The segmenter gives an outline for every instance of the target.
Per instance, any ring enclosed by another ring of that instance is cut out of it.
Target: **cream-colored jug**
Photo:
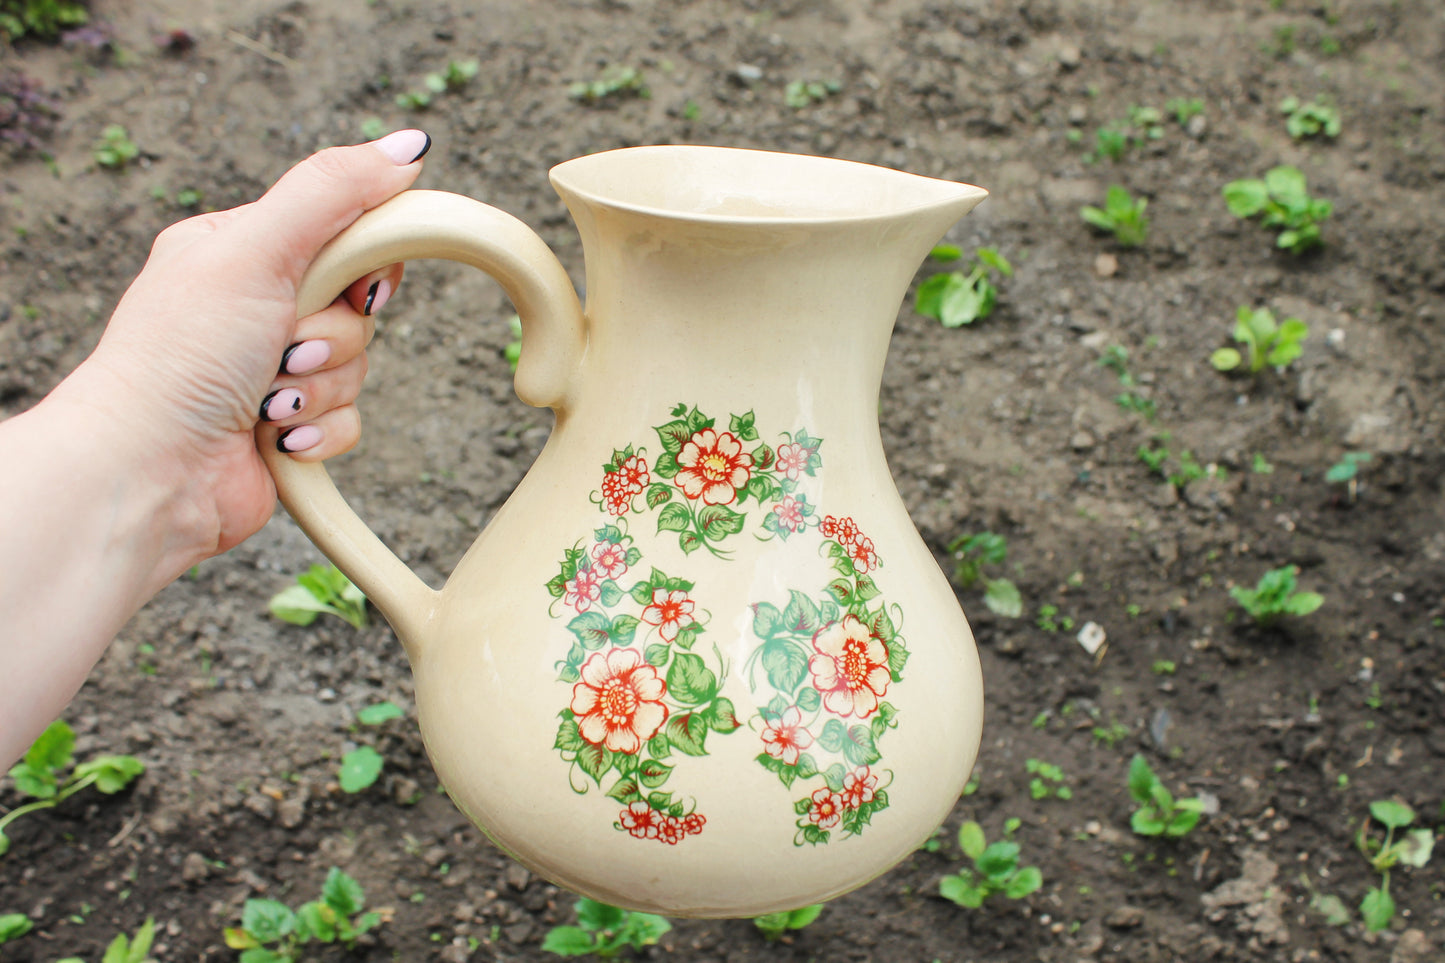
[[[302,285],[301,313],[319,310],[355,278],[392,262],[437,256],[473,264],[498,279],[521,314],[524,342],[515,388],[526,403],[555,409],[556,427],[533,467],[438,592],[425,585],[353,514],[321,466],[301,464],[262,445],[285,507],[317,545],[362,588],[396,629],[414,669],[420,726],[438,775],[456,804],[500,846],[536,872],[603,902],[673,915],[748,916],[824,901],[869,881],[914,849],[949,814],[971,770],[981,734],[982,692],[975,644],[949,584],[913,527],[886,467],[877,418],[880,379],[892,324],[916,267],[949,227],[987,195],[982,189],[829,158],[675,145],[609,151],[561,163],[550,175],[582,234],[586,275],[586,312],[554,254],[520,221],[471,199],[439,192],[409,191],[360,219],[321,254]]]

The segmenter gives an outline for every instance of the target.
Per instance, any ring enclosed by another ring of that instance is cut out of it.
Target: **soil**
[[[929,846],[776,944],[745,921],[680,921],[644,959],[965,961],[1429,960],[1445,951],[1445,888],[1436,863],[1391,874],[1394,923],[1369,934],[1356,909],[1375,877],[1354,843],[1372,800],[1398,798],[1438,833],[1445,820],[1445,453],[1444,13],[1436,0],[1033,0],[464,3],[95,0],[108,46],[20,44],[0,50],[0,72],[37,77],[61,110],[41,154],[10,152],[0,173],[0,404],[8,415],[30,406],[86,354],[161,227],[187,214],[175,196],[197,190],[208,209],[246,202],[313,148],[363,139],[363,122],[424,126],[436,140],[420,184],[475,195],[531,223],[580,280],[580,247],[545,170],[570,156],[624,145],[696,142],[829,154],[987,186],[994,195],[949,234],[965,251],[993,245],[1015,264],[991,317],[955,331],[902,306],[884,378],[880,421],[898,488],[943,565],[953,538],[987,530],[1003,535],[1024,617],[991,614],[978,586],[958,590],[979,639],[987,689],[987,722],[976,782]],[[351,953],[329,948],[316,959],[543,960],[546,931],[574,919],[573,898],[503,857],[441,796],[415,727],[404,655],[381,619],[359,633],[335,619],[295,628],[269,617],[265,601],[320,556],[281,511],[258,536],[165,589],[123,632],[66,715],[79,733],[78,754],[134,753],[148,770],[113,798],[88,792],[13,824],[0,871],[0,911],[29,914],[35,930],[0,949],[4,961],[99,960],[112,936],[156,918],[158,961],[235,960],[221,940],[247,898],[312,899],[331,865],[353,874],[390,919]],[[492,282],[452,266],[418,264],[384,314],[363,406],[367,436],[333,471],[362,514],[434,586],[439,584],[542,447],[551,418],[514,398],[504,354],[511,308]],[[1220,188],[1282,163],[1300,167],[1313,194],[1334,201],[1321,249],[1302,257],[1273,249],[1273,233],[1229,214]],[[953,834],[969,818],[996,839],[1013,818],[1023,863],[1042,869],[1039,892],[968,911],[938,897],[940,879],[964,864]],[[1303,356],[1283,370],[1228,377],[1210,367],[1243,304],[1308,323]],[[1131,833],[1126,771],[1141,752],[1176,795],[1205,797],[1212,811],[1185,837],[1155,840]],[[1255,628],[1228,593],[1288,564],[1325,605],[1276,629]],[[1150,200],[1148,243],[1123,250],[1079,218],[1115,182]],[[1162,130],[1113,161],[1087,158],[1098,127],[1126,122],[1131,105],[1160,108]],[[1291,140],[1277,105],[1287,95],[1331,100],[1343,117],[1339,137]],[[580,104],[567,87],[623,65],[642,70],[650,94]],[[414,114],[393,101],[449,62],[477,60],[476,77]],[[336,786],[337,758],[358,743],[376,746],[387,765],[375,787],[350,796]],[[91,146],[109,123],[123,123],[142,153],[122,174],[96,166]],[[1175,486],[1140,461],[1140,446],[1190,453],[1206,475]],[[1031,798],[1029,758],[1060,765],[1073,798]],[[806,109],[787,106],[784,88],[794,80],[836,81],[840,89]],[[1353,488],[1323,478],[1345,451],[1370,452]],[[360,728],[355,712],[386,699],[409,717]],[[1184,126],[1162,108],[1173,98],[1199,98],[1204,112]],[[1342,899],[1351,920],[1334,926],[1311,904],[1316,895]],[[1106,631],[1107,645],[1091,656],[1075,638],[1089,621]],[[1125,348],[1132,387],[1100,361]],[[163,48],[154,39],[175,29],[195,42]],[[6,779],[0,806],[23,802]]]

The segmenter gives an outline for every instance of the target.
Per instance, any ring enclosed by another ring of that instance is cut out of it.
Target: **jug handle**
[[[310,315],[330,304],[352,281],[389,264],[423,258],[444,258],[475,266],[498,280],[521,317],[524,346],[514,383],[519,398],[533,407],[563,408],[586,343],[585,323],[577,295],[564,268],[544,242],[519,219],[466,196],[441,191],[408,190],[363,215],[319,252],[300,283],[297,299],[298,316]],[[323,464],[300,462],[276,449],[277,429],[263,422],[256,430],[259,451],[273,477],[281,503],[309,538],[373,601],[390,622],[414,661],[426,622],[433,618],[440,593],[430,588],[371,531],[340,494]]]

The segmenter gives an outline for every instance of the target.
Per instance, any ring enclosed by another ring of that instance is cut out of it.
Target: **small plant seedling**
[[[1033,777],[1030,782],[1030,795],[1032,799],[1039,800],[1052,797],[1066,801],[1072,798],[1072,789],[1063,783],[1065,778],[1061,767],[1030,757],[1026,762],[1026,769]]]
[[[1370,833],[1370,819],[1363,822],[1356,839],[1357,846],[1375,871],[1381,875],[1380,886],[1370,888],[1360,907],[1367,929],[1377,932],[1387,927],[1394,915],[1396,907],[1389,890],[1390,870],[1399,863],[1418,868],[1425,866],[1432,856],[1434,834],[1427,828],[1410,829],[1396,839],[1396,830],[1404,830],[1414,822],[1416,814],[1408,805],[1392,800],[1375,800],[1369,806],[1371,817],[1385,827],[1386,833],[1383,843]]]
[[[1151,670],[1154,674],[1171,676],[1175,674],[1177,670],[1177,665],[1175,661],[1160,659],[1153,662],[1151,666]]]
[[[970,588],[984,577],[984,565],[1003,565],[1007,550],[1005,537],[987,531],[973,535],[959,536],[945,547],[955,560],[954,578],[962,588]],[[1018,618],[1022,613],[1022,598],[1017,586],[1007,578],[985,579],[985,605],[996,614],[1009,618]]]
[[[125,127],[118,124],[111,124],[104,128],[99,139],[93,147],[92,156],[99,165],[108,169],[118,171],[122,170],[139,155],[139,148],[131,139]]]
[[[973,868],[963,867],[958,874],[943,877],[939,884],[940,895],[966,908],[977,909],[992,894],[1001,893],[1009,899],[1021,899],[1038,890],[1042,884],[1042,875],[1037,867],[1020,867],[1019,862],[1020,847],[1018,843],[1007,839],[988,844],[981,826],[971,819],[961,826],[958,835],[959,848],[973,863]]]
[[[778,940],[790,930],[798,930],[804,928],[816,920],[823,908],[823,904],[816,904],[789,911],[769,914],[754,918],[753,923],[769,942]]]
[[[1165,107],[1166,111],[1173,115],[1177,123],[1181,126],[1187,126],[1194,117],[1203,114],[1205,110],[1205,105],[1203,100],[1199,98],[1173,98],[1166,102]]]
[[[1113,721],[1108,726],[1096,725],[1091,730],[1091,736],[1096,742],[1104,744],[1107,748],[1112,749],[1116,747],[1118,743],[1129,737],[1131,733],[1127,726],[1117,721]]]
[[[1082,218],[1092,226],[1107,233],[1112,233],[1120,246],[1128,248],[1141,246],[1147,237],[1148,220],[1144,213],[1148,203],[1147,198],[1134,199],[1125,188],[1116,184],[1108,187],[1104,208],[1085,206],[1080,211]]]
[[[1288,96],[1279,105],[1280,112],[1286,116],[1287,131],[1293,139],[1298,140],[1320,135],[1335,139],[1341,131],[1341,122],[1338,110],[1324,99],[1317,97],[1313,102],[1305,103],[1295,96]]]
[[[1281,229],[1276,241],[1277,247],[1299,254],[1323,244],[1320,223],[1329,217],[1334,209],[1332,203],[1326,200],[1312,198],[1308,195],[1306,178],[1296,167],[1286,165],[1273,168],[1261,179],[1234,180],[1223,187],[1223,196],[1232,214],[1241,218],[1260,216],[1263,227]]]
[[[637,950],[657,943],[661,936],[672,928],[670,922],[661,916],[625,910],[584,898],[576,903],[578,926],[556,926],[547,933],[542,945],[544,950],[560,956],[576,956],[595,955],[602,958],[616,957],[625,947]]]
[[[241,927],[224,929],[224,941],[229,948],[241,951],[240,963],[294,963],[303,957],[303,947],[312,942],[328,944],[339,943],[351,949],[360,937],[385,921],[387,911],[365,911],[365,896],[359,882],[334,866],[329,871],[322,886],[320,899],[308,902],[294,910],[279,901],[267,899],[248,899],[243,906]]]
[[[503,353],[505,359],[514,373],[517,369],[522,349],[522,325],[519,315],[513,314],[509,321],[509,329],[512,339],[505,345]]]
[[[785,87],[785,102],[788,107],[798,110],[820,103],[841,90],[841,85],[835,81],[810,81],[794,80]]]
[[[384,757],[371,745],[363,745],[344,754],[338,772],[338,783],[344,792],[352,794],[365,790],[377,781],[384,767]],[[361,725],[378,726],[392,719],[404,717],[403,711],[393,703],[387,701],[368,706],[357,713],[357,720]]]
[[[1162,125],[1163,115],[1158,109],[1146,106],[1131,105],[1128,109],[1130,127],[1135,131],[1137,136],[1143,139],[1150,140],[1162,139],[1164,135],[1164,129]]]
[[[20,937],[29,932],[33,925],[31,920],[25,914],[16,913],[0,914],[0,946]]]
[[[920,284],[915,297],[915,309],[919,314],[937,319],[947,328],[956,328],[988,317],[995,307],[998,289],[992,278],[994,271],[1003,277],[1012,277],[1013,271],[1011,263],[993,248],[981,247],[976,250],[976,260],[967,274],[958,271],[933,274]],[[960,251],[951,245],[933,249],[936,260],[957,260]]]
[[[90,18],[85,0],[3,0],[0,4],[0,35],[13,42],[29,35],[44,41],[54,41],[65,29],[86,24]]]
[[[1329,484],[1346,484],[1349,502],[1353,504],[1357,498],[1359,466],[1372,460],[1372,453],[1351,451],[1343,454],[1340,460],[1329,468],[1325,474],[1325,479]]]
[[[124,933],[119,933],[108,946],[100,963],[156,963],[149,954],[155,936],[155,926],[153,918],[148,918],[131,938]],[[57,963],[86,963],[79,957],[68,957]]]
[[[1203,800],[1196,798],[1176,800],[1153,771],[1142,755],[1136,754],[1131,761],[1128,778],[1128,786],[1131,797],[1140,805],[1131,816],[1131,827],[1137,835],[1179,837],[1187,834],[1197,825],[1204,808]]]
[[[642,73],[635,68],[614,66],[609,68],[598,78],[592,81],[572,83],[569,87],[569,97],[584,104],[592,105],[611,100],[617,100],[626,97],[648,98],[650,94]]]
[[[445,93],[462,89],[475,77],[479,69],[479,63],[475,60],[463,62],[450,61],[444,71],[429,73],[424,78],[424,89],[400,93],[394,98],[397,105],[406,109],[421,110],[429,107],[434,97]]]
[[[364,629],[368,623],[365,607],[366,597],[341,571],[333,566],[312,565],[307,572],[297,576],[296,583],[269,599],[269,609],[274,616],[288,623],[303,626],[311,625],[320,614],[327,613],[342,619],[357,629]]]
[[[109,755],[96,757],[73,765],[75,733],[64,720],[55,720],[32,744],[21,761],[11,768],[9,774],[19,792],[34,799],[0,816],[0,856],[8,850],[10,842],[3,829],[22,816],[44,808],[53,808],[71,796],[90,786],[105,794],[114,794],[122,790],[144,771],[145,765],[134,757]]]
[[[1211,364],[1220,372],[1229,372],[1247,364],[1248,373],[1255,374],[1267,366],[1277,369],[1285,368],[1302,354],[1302,343],[1309,335],[1308,325],[1297,318],[1287,318],[1278,323],[1269,308],[1252,309],[1243,304],[1237,311],[1233,338],[1243,346],[1243,352],[1233,347],[1219,348],[1210,357]]]
[[[1230,595],[1260,626],[1267,627],[1273,624],[1281,617],[1287,615],[1303,617],[1317,610],[1324,602],[1323,596],[1317,593],[1296,591],[1298,567],[1287,565],[1265,572],[1254,589],[1237,586],[1231,588]]]
[[[1035,624],[1041,629],[1048,632],[1072,631],[1076,621],[1068,615],[1060,616],[1058,607],[1051,604],[1043,604],[1039,608]]]
[[[378,140],[388,132],[388,126],[381,117],[372,116],[363,120],[360,125],[360,132],[367,141]]]

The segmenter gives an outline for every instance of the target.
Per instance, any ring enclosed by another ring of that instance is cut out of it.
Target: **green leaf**
[[[55,772],[68,766],[72,760],[75,737],[73,729],[63,719],[57,719],[51,723],[31,745],[25,754],[24,759],[25,764],[34,770]]]
[[[965,282],[962,274],[956,272],[934,274],[920,284],[915,296],[915,310],[921,315],[941,320],[942,305],[947,292],[955,287],[963,286]]]
[[[663,730],[673,747],[686,754],[694,756],[706,756],[705,741],[707,726],[705,719],[700,713],[689,712],[671,715],[665,724]]]
[[[336,867],[331,867],[325,879],[322,889],[322,897],[326,904],[343,917],[349,917],[361,911],[365,904],[364,890],[355,879]]]
[[[1162,835],[1166,829],[1166,825],[1157,812],[1152,806],[1145,806],[1135,811],[1131,817],[1131,827],[1136,834],[1144,836],[1155,836]]]
[[[808,687],[801,690],[797,696],[797,705],[804,713],[816,711],[821,703],[821,695],[817,690],[811,687]]]
[[[752,631],[758,638],[766,640],[771,638],[784,629],[784,622],[781,611],[769,603],[763,602],[753,605],[754,616],[753,620]]]
[[[1080,209],[1081,218],[1092,226],[1106,232],[1112,233],[1115,227],[1115,221],[1113,217],[1100,208],[1089,206],[1085,206]]]
[[[379,776],[384,764],[384,758],[371,746],[362,746],[344,754],[338,774],[338,781],[343,791],[349,793],[360,792],[374,784]]]
[[[1404,828],[1413,822],[1416,814],[1408,805],[1392,800],[1375,800],[1368,805],[1372,817],[1384,825],[1392,829]]]
[[[1430,829],[1418,828],[1408,831],[1396,845],[1400,862],[1418,868],[1425,866],[1429,861],[1433,852],[1434,834]]]
[[[940,895],[956,904],[966,908],[975,909],[981,906],[988,891],[974,882],[971,876],[957,875],[949,875],[940,879]]]
[[[657,532],[666,531],[685,532],[692,528],[692,519],[690,511],[684,503],[676,502],[669,504],[659,513],[657,523]]]
[[[851,764],[855,766],[870,765],[878,761],[881,757],[870,729],[867,725],[855,725],[847,729],[846,738],[842,744],[843,757]]]
[[[672,926],[668,920],[655,914],[633,911],[628,916],[628,920],[624,931],[629,945],[635,948],[656,944],[662,935],[671,930]]]
[[[569,712],[561,720],[554,742],[554,748],[559,750],[575,752],[581,749],[585,742],[581,737],[576,719]]]
[[[980,261],[999,271],[1004,277],[1011,277],[1013,273],[1013,268],[1010,262],[993,247],[981,247],[976,250],[976,255]]]
[[[279,941],[294,931],[297,923],[296,917],[292,910],[278,901],[266,899],[247,899],[243,905],[242,920],[242,929],[260,943],[271,943]]]
[[[686,420],[679,419],[655,428],[665,451],[675,457],[679,453],[686,442],[692,437],[693,431],[689,426]]]
[[[987,580],[984,599],[986,607],[1000,616],[1017,619],[1022,613],[1022,600],[1020,591],[1011,580],[1004,578]]]
[[[700,705],[711,701],[717,693],[718,683],[715,675],[706,665],[702,658],[692,653],[682,652],[674,656],[668,668],[666,681],[669,694],[677,701],[683,704]]]
[[[10,849],[10,839],[0,830],[0,856],[2,856]]]
[[[759,437],[755,427],[755,414],[751,410],[741,415],[732,415],[729,422],[729,430],[741,440],[746,441],[754,441]]]
[[[720,541],[729,535],[740,533],[745,525],[746,516],[724,505],[706,505],[697,512],[698,527],[704,537],[711,541]]]
[[[293,963],[291,956],[260,947],[256,947],[244,950],[239,958],[238,963]]]
[[[759,661],[771,685],[778,691],[790,693],[797,689],[807,677],[809,657],[802,645],[785,637],[779,636],[766,641],[760,650]]]
[[[17,938],[28,932],[33,926],[32,922],[26,915],[17,913],[0,915],[0,945]]]
[[[639,782],[630,776],[619,778],[607,792],[606,795],[625,805],[642,799]]]
[[[764,768],[774,773],[778,776],[784,787],[790,787],[797,778],[804,777],[797,766],[790,766],[780,759],[770,755],[765,752],[755,757],[755,761]],[[804,803],[809,802],[805,798]]]
[[[648,664],[658,667],[665,666],[673,651],[667,643],[655,643],[645,648],[644,657]]]
[[[1367,928],[1370,932],[1377,932],[1386,928],[1394,916],[1396,907],[1393,899],[1386,889],[1371,888],[1359,907]]]
[[[932,248],[928,256],[932,260],[944,263],[959,260],[963,255],[963,251],[959,246],[951,244],[940,244]]]
[[[612,757],[602,746],[587,742],[584,738],[581,748],[577,750],[576,762],[580,768],[600,785],[602,777],[612,766]]]
[[[1016,872],[1005,884],[1004,895],[1010,899],[1020,899],[1038,890],[1042,885],[1042,876],[1040,870],[1036,867],[1025,867]]]
[[[647,759],[639,766],[638,773],[642,786],[649,788],[656,788],[666,781],[671,772],[673,767],[654,759]]]
[[[1210,356],[1210,363],[1217,370],[1224,372],[1233,370],[1239,367],[1242,362],[1242,358],[1239,352],[1234,348],[1226,347],[1215,350]]]
[[[1131,796],[1137,801],[1143,803],[1149,802],[1152,797],[1153,788],[1158,783],[1158,779],[1143,756],[1135,753],[1130,763],[1128,778],[1128,788]]]
[[[1200,812],[1193,809],[1177,809],[1169,819],[1166,825],[1165,831],[1168,836],[1177,837],[1185,835],[1196,826],[1200,818]]]
[[[290,624],[301,626],[307,626],[314,622],[321,613],[334,611],[332,607],[316,599],[309,589],[299,584],[290,586],[269,599],[268,608],[274,616]]]
[[[992,304],[987,294],[993,289],[981,276],[976,284],[965,281],[956,285],[950,285],[943,295],[939,308],[939,319],[945,328],[956,328],[970,323],[989,314]]]
[[[388,700],[365,707],[357,713],[357,719],[361,724],[373,726],[382,724],[392,719],[405,717],[403,710],[395,704]]]
[[[568,623],[568,628],[588,651],[599,649],[611,640],[611,621],[605,613],[594,611],[580,613]]]
[[[986,847],[986,839],[980,824],[975,821],[970,820],[963,823],[958,832],[958,840],[961,851],[970,859],[976,861],[983,853]]]
[[[816,633],[822,626],[819,610],[810,598],[799,590],[793,589],[790,593],[790,600],[782,615],[783,626],[791,633],[810,636]]]
[[[1327,925],[1339,927],[1348,924],[1351,918],[1348,910],[1342,900],[1334,894],[1323,894],[1315,893],[1311,899],[1310,906],[1325,917]]]
[[[975,861],[975,865],[982,874],[992,880],[1003,880],[1015,871],[1020,850],[1019,844],[1010,840],[1001,840],[988,845]]]
[[[583,929],[573,926],[558,926],[551,929],[546,935],[542,944],[542,950],[561,956],[579,956],[590,955],[595,947],[594,937]]]
[[[102,756],[82,763],[75,768],[73,778],[77,780],[85,778],[93,774],[96,776],[95,789],[106,794],[113,794],[122,790],[138,776],[145,771],[145,765],[138,759],[131,756]]]
[[[646,490],[646,504],[650,510],[668,502],[672,498],[674,487],[657,481],[651,484]]]
[[[1294,594],[1285,601],[1284,610],[1289,614],[1299,616],[1307,615],[1320,608],[1324,601],[1323,596],[1317,593],[1309,592],[1299,592]]]
[[[297,908],[297,938],[302,942],[314,940],[324,943],[334,943],[337,938],[337,915],[334,909],[322,901],[310,901]]]
[[[1306,178],[1298,168],[1288,165],[1283,165],[1271,169],[1265,174],[1264,182],[1270,197],[1287,207],[1297,207],[1306,203],[1308,199]]]
[[[48,769],[35,770],[23,761],[12,767],[9,773],[18,791],[39,799],[50,799],[56,796],[59,784],[56,775]]]
[[[1230,211],[1237,217],[1246,218],[1254,216],[1264,209],[1269,201],[1269,190],[1264,181],[1255,179],[1230,181],[1223,189],[1223,196]]]
[[[731,700],[721,697],[716,699],[703,711],[704,719],[709,729],[725,734],[734,731],[742,725]]]

